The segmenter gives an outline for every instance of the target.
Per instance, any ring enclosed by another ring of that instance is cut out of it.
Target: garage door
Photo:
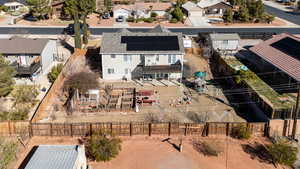
[[[203,16],[203,15],[202,11],[192,11],[190,14],[190,16]]]

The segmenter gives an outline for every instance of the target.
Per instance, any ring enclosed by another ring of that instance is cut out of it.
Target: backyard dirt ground
[[[136,90],[152,90],[158,92],[155,96],[157,102],[152,105],[145,104],[139,107],[139,112],[131,111],[102,111],[94,113],[73,112],[72,114],[67,114],[63,108],[59,111],[54,112],[53,118],[48,118],[54,122],[170,122],[168,121],[177,122],[184,122],[188,123],[195,122],[197,123],[205,121],[222,122],[241,122],[245,121],[243,118],[236,114],[234,108],[229,105],[228,101],[222,92],[218,85],[208,85],[206,93],[200,95],[194,90],[181,84],[180,86],[174,84],[171,86],[155,86],[149,83],[144,83],[144,87],[133,81],[126,82],[118,81],[104,81],[100,79],[100,84],[104,85],[112,85],[116,88],[136,88]],[[210,69],[207,61],[198,54],[188,53],[185,57],[185,61],[184,72],[185,76],[191,76],[194,72],[201,71],[205,71],[208,73],[207,80],[211,79]],[[187,93],[192,101],[189,104],[183,103],[178,104],[186,95],[183,93]]]
[[[123,138],[122,149],[119,155],[114,159],[108,162],[88,162],[93,169],[228,169],[271,169],[276,168],[270,162],[263,160],[258,156],[255,156],[244,149],[245,145],[251,145],[254,143],[263,144],[270,143],[264,138],[254,138],[247,141],[242,141],[229,138],[220,137],[216,138],[211,137],[205,138],[193,138],[187,137],[183,138],[183,151],[179,152],[173,145],[179,145],[179,138],[173,138],[168,141],[162,141],[167,138],[161,137],[153,137],[135,136],[130,138],[126,137]],[[19,154],[19,160],[15,163],[16,167],[12,169],[17,169],[33,146],[44,144],[57,144],[61,145],[78,144],[78,138],[66,137],[33,137],[29,142],[25,151]],[[201,153],[195,150],[192,144],[194,140],[198,141],[215,142],[216,139],[220,146],[221,154],[217,157],[205,156]],[[282,166],[277,166],[277,168],[284,169],[289,169],[288,167]]]

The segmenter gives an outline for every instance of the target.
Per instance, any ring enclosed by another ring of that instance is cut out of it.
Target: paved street
[[[300,25],[300,14],[294,14],[291,12],[281,10],[277,8],[272,7],[265,4],[265,8],[266,12],[267,12],[276,16],[283,19],[298,25]]]
[[[224,33],[239,33],[240,35],[245,34],[252,33],[256,33],[260,34],[267,33],[278,34],[283,32],[287,32],[293,34],[300,34],[300,28],[280,28],[276,27],[260,28],[228,28],[224,27],[222,28],[168,28],[173,32],[181,32],[186,35],[196,35],[199,33],[209,33],[213,32]],[[25,34],[46,35],[55,35],[62,34],[63,32],[64,27],[0,27],[0,34]],[[92,34],[96,35],[100,35],[104,32],[115,32],[122,28],[91,28],[91,30]],[[147,31],[152,28],[129,28],[130,31],[139,31],[143,32]],[[300,23],[300,18],[299,21]]]

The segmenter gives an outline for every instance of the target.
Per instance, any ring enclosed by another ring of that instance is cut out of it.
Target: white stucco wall
[[[238,40],[229,40],[225,41],[219,40],[218,41],[214,40],[213,42],[212,40],[212,43],[214,50],[220,49],[221,50],[236,50],[238,48],[239,42]]]
[[[49,41],[43,50],[41,54],[41,58],[42,70],[43,73],[49,69],[52,64],[54,60],[54,55],[57,51],[56,41],[54,40],[49,40]]]
[[[102,76],[104,80],[119,80],[126,76],[127,79],[131,79],[131,74],[137,66],[138,65],[144,61],[145,66],[160,65],[170,65],[168,57],[168,55],[139,55],[137,54],[127,55],[127,57],[132,59],[128,59],[125,63],[124,59],[124,55],[120,54],[115,55],[115,58],[112,58],[111,55],[105,54],[106,55],[102,55]],[[175,64],[178,60],[182,63],[183,59],[183,55],[174,55],[175,57]],[[108,69],[114,69],[114,73],[112,74],[108,74]],[[126,69],[129,71],[127,75],[126,73]],[[174,75],[172,76],[176,77],[179,75]],[[158,61],[157,57],[159,57]]]
[[[166,12],[162,10],[154,10],[151,12],[154,12],[158,14],[158,16],[165,16]]]

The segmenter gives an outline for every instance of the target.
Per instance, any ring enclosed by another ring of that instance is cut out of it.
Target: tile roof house
[[[264,62],[260,62],[262,66],[265,61],[267,63],[272,65],[278,69],[284,72],[295,80],[299,82],[300,80],[300,38],[297,37],[290,34],[284,33],[283,33],[279,35],[276,35],[272,38],[262,42],[250,48],[250,52],[251,51],[262,59]]]
[[[102,60],[102,77],[104,80],[135,79],[143,79],[147,78],[156,79],[180,79],[182,76],[182,65],[184,53],[182,33],[172,33],[159,26],[146,33],[125,31],[114,33],[104,33],[100,52]]]
[[[86,169],[87,167],[87,162],[85,154],[85,150],[84,146],[74,145],[39,145],[32,155],[29,160],[25,165],[24,169]]]
[[[5,59],[10,62],[10,63],[16,70],[19,75],[28,75],[30,76],[39,71],[44,72],[51,66],[55,56],[56,52],[56,41],[47,39],[33,39],[25,38],[13,37],[8,39],[0,39],[0,52]]]

